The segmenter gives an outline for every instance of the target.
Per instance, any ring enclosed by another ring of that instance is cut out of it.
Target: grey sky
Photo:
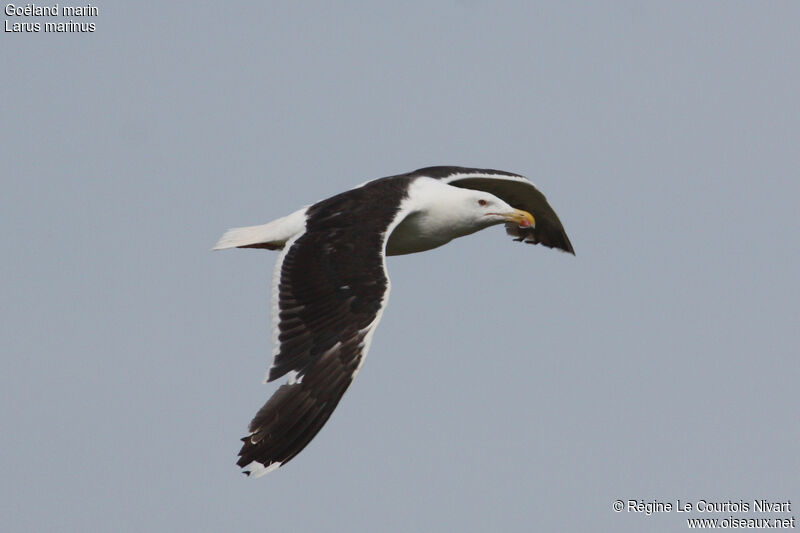
[[[613,500],[800,500],[798,380],[800,135],[799,4],[792,2],[447,3],[259,5],[177,2],[100,2],[94,34],[3,34],[0,46],[3,176],[0,216],[4,228],[0,320],[3,341],[0,519],[4,532],[169,531],[683,531],[686,517],[673,512],[652,516],[611,510]],[[213,253],[208,250],[227,227],[263,223],[369,179],[435,164],[493,167],[525,174],[545,192],[566,227],[578,256],[513,243],[496,227],[427,253],[389,259],[393,294],[362,371],[326,427],[299,457],[267,477],[248,481],[235,466],[238,438],[274,387],[259,384],[270,360],[268,286],[276,254],[249,250]]]

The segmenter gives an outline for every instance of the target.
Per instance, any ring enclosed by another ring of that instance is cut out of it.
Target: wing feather
[[[313,205],[308,209],[305,231],[287,244],[276,268],[273,295],[277,300],[273,305],[275,356],[268,375],[269,382],[291,372],[288,383],[281,386],[258,412],[251,422],[237,461],[247,474],[262,475],[289,461],[307,445],[325,424],[360,368],[388,298],[390,285],[385,266],[386,237],[406,214],[403,207],[405,183],[397,180],[377,181]],[[376,195],[382,199],[381,204],[368,200]]]

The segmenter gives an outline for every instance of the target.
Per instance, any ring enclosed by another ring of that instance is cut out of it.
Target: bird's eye
[[[488,201],[484,199],[479,199],[478,201],[478,205],[483,206],[484,206],[488,205]]]

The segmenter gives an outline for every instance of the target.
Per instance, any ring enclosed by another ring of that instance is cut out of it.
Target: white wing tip
[[[260,225],[232,228],[226,231],[212,249],[217,250],[241,247],[255,247],[271,249],[282,249],[288,239],[303,231],[305,223],[305,208],[269,223]]]
[[[245,227],[241,228],[231,228],[224,233],[217,242],[212,249],[213,251],[234,248],[241,245],[242,243],[251,244],[248,242],[248,237],[252,236],[252,227]]]
[[[260,477],[269,473],[277,469],[281,466],[282,462],[274,462],[266,466],[256,461],[252,461],[252,462],[243,467],[242,468],[245,474],[251,477],[256,478]]]
[[[231,228],[222,235],[211,250],[226,250],[230,248],[236,248],[240,246],[245,246],[263,243],[265,238],[265,227],[268,224],[263,224],[259,226],[247,226],[240,228]]]

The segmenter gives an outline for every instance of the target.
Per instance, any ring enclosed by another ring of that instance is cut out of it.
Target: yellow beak
[[[514,209],[513,211],[506,213],[502,213],[502,215],[506,221],[514,223],[521,227],[528,227],[535,228],[535,220],[532,214],[524,210]]]

